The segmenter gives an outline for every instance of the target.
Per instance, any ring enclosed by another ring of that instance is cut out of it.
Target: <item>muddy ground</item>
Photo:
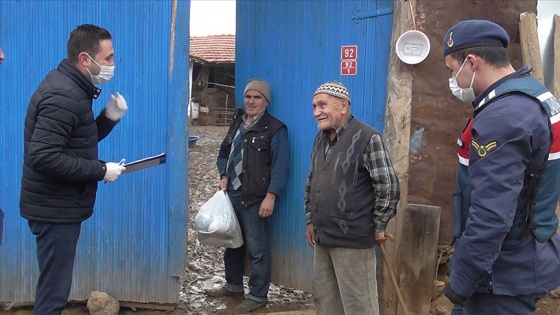
[[[228,309],[234,308],[243,298],[223,298],[219,299],[207,298],[203,293],[204,289],[224,284],[224,268],[222,259],[223,249],[201,245],[197,240],[193,225],[196,214],[201,205],[215,193],[218,183],[218,175],[215,164],[219,145],[225,134],[227,127],[206,126],[190,126],[190,134],[201,137],[190,151],[189,164],[189,180],[190,184],[189,193],[190,200],[188,241],[187,245],[188,263],[180,294],[180,302],[174,311],[150,311],[139,309],[121,308],[120,314],[133,315],[180,315],[184,314],[195,315],[206,315],[229,314]],[[291,311],[308,311],[314,309],[310,293],[272,284],[270,289],[268,306],[258,314]],[[560,289],[539,302],[538,309],[534,315],[560,315]],[[441,296],[432,303],[430,315],[449,315],[451,306],[449,301]],[[32,315],[32,308],[28,306],[15,306],[7,305],[0,305],[0,315]],[[84,315],[89,313],[84,304],[72,304],[64,311],[62,315]]]

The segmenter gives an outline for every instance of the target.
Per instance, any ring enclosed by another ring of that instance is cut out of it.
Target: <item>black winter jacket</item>
[[[57,68],[49,72],[33,94],[26,113],[24,133],[24,157],[22,183],[20,198],[20,214],[26,219],[44,222],[59,223],[78,223],[92,216],[96,195],[98,181],[102,180],[106,171],[104,162],[98,159],[98,142],[107,136],[117,123],[108,119],[103,112],[95,119],[92,110],[92,99],[97,98],[102,90],[96,88],[74,65],[64,58]]]
[[[274,134],[281,128],[286,125],[266,111],[256,124],[244,134],[244,141],[243,176],[242,187],[243,203],[247,206],[262,202],[268,191],[270,182],[272,158],[270,145]],[[245,112],[242,108],[238,108],[237,112],[232,118],[227,134],[220,147],[217,164],[221,176],[227,175],[226,170],[232,143],[236,133],[243,120]]]

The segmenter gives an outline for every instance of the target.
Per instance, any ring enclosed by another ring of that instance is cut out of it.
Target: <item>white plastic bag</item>
[[[243,243],[242,233],[234,210],[226,191],[220,190],[207,201],[203,204],[195,217],[195,228],[198,233],[198,238],[201,244],[220,247],[233,248],[240,247]]]

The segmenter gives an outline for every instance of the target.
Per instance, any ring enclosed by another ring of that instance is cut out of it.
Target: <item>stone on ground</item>
[[[115,299],[108,295],[107,293],[98,291],[91,291],[87,304],[87,307],[91,315],[117,315],[119,311],[120,307],[119,302]]]

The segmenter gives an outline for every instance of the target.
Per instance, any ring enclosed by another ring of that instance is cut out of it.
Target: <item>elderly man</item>
[[[515,71],[510,62],[508,52],[509,36],[501,26],[486,20],[467,20],[458,23],[448,30],[443,40],[443,52],[446,66],[450,72],[449,86],[452,93],[461,101],[473,103],[474,117],[461,137],[462,147],[469,151],[460,155],[469,169],[458,173],[458,193],[466,199],[457,210],[458,233],[451,265],[450,279],[444,290],[446,296],[456,305],[452,314],[481,315],[534,314],[537,301],[549,291],[560,286],[560,237],[557,233],[558,219],[555,212],[560,192],[560,136],[551,130],[559,130],[560,106],[552,94],[540,83],[532,77],[527,66]]]
[[[251,271],[249,282],[249,295],[235,310],[240,313],[251,312],[266,305],[271,275],[271,262],[269,248],[269,218],[274,212],[276,199],[282,191],[287,180],[290,156],[287,129],[284,123],[269,114],[267,110],[271,99],[269,83],[261,79],[250,79],[245,87],[244,96],[245,110],[239,109],[232,122],[218,153],[217,164],[221,177],[220,188],[227,191],[235,211],[242,230],[244,245],[239,248],[226,248],[224,257],[226,284],[219,288],[206,291],[209,296],[218,297],[244,294],[243,277],[245,255],[248,254]]]
[[[312,286],[316,310],[318,315],[339,314],[353,315],[358,314],[380,314],[377,294],[375,244],[386,241],[385,230],[390,219],[395,216],[397,203],[400,196],[399,184],[388,152],[381,136],[375,129],[361,122],[350,114],[351,100],[348,90],[339,81],[324,83],[315,91],[312,102],[314,115],[319,131],[315,138],[312,153],[311,167],[307,180],[304,202],[307,224],[306,238],[309,244],[314,250],[314,257]]]

